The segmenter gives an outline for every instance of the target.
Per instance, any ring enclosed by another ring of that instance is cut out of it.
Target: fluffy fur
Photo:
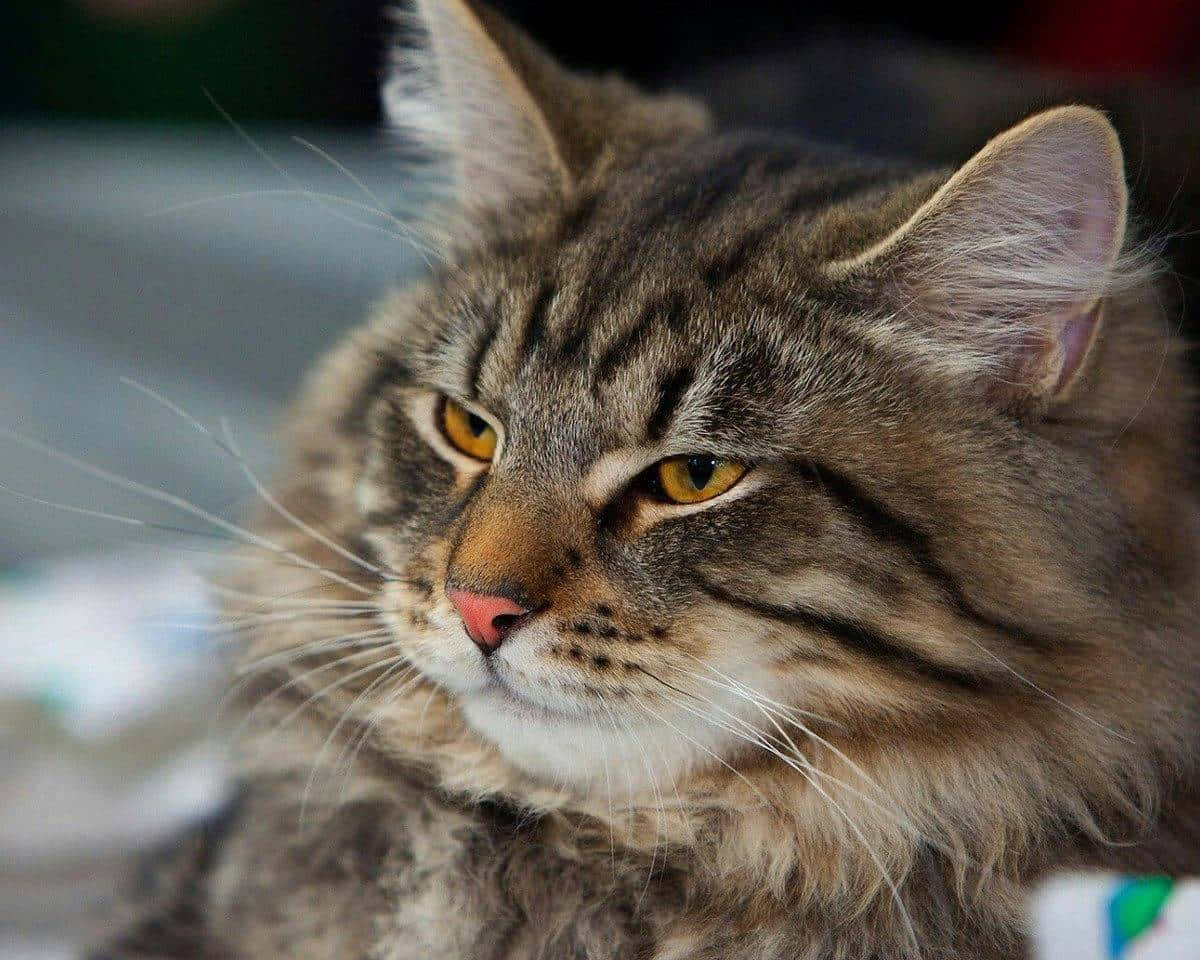
[[[1077,106],[1044,113],[996,139],[956,173],[919,171],[776,137],[712,131],[698,106],[567,73],[496,16],[454,0],[422,0],[427,54],[385,88],[392,119],[455,162],[442,267],[381,305],[373,322],[325,360],[306,388],[289,436],[294,459],[232,580],[231,628],[244,632],[243,798],[146,897],[152,917],[110,946],[107,956],[582,958],[887,960],[908,957],[998,960],[1022,954],[1026,892],[1047,870],[1098,865],[1177,871],[1197,867],[1198,577],[1191,393],[1156,292],[1153,257],[1128,239],[1120,148],[1102,115]],[[701,451],[752,465],[729,494],[690,508],[641,495],[637,478],[662,457]],[[538,613],[486,661],[467,638],[445,591],[447,582],[516,596]],[[491,465],[460,455],[437,427],[440,397],[450,396],[494,426],[500,447]]]

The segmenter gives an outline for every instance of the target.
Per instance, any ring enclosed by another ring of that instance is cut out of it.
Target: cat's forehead
[[[441,301],[440,331],[430,358],[435,380],[454,395],[476,402],[509,425],[515,437],[554,438],[560,450],[652,444],[669,440],[683,447],[737,451],[778,440],[778,426],[844,364],[861,364],[854,336],[854,310],[824,290],[817,267],[828,252],[877,232],[872,202],[898,180],[896,169],[785,141],[742,136],[649,155],[641,165],[590,183],[515,242],[501,243],[456,277],[453,293]]]
[[[618,277],[629,277],[628,267],[657,263],[676,271],[694,270],[711,287],[731,278],[773,240],[787,236],[797,263],[860,242],[878,232],[890,215],[880,210],[879,197],[914,179],[915,169],[901,163],[864,158],[838,148],[776,135],[737,133],[710,137],[651,150],[626,167],[599,171],[564,201],[563,213],[547,239],[563,253]],[[832,210],[844,215],[830,218]]]

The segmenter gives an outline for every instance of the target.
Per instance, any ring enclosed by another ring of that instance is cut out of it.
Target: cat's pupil
[[[469,428],[475,437],[481,436],[489,427],[486,421],[474,414],[468,414],[468,422]]]
[[[701,490],[705,488],[711,479],[717,463],[716,458],[695,456],[688,458],[686,465],[691,482],[696,490]]]

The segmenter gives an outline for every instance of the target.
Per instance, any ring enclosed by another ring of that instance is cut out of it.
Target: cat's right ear
[[[462,0],[414,0],[410,10],[398,16],[408,41],[398,47],[381,95],[389,124],[436,161],[448,163],[452,177],[449,200],[437,214],[450,243],[468,242],[489,222],[557,194],[565,194],[603,159],[646,144],[680,139],[706,129],[708,118],[702,107],[682,97],[647,97],[614,77],[590,78],[565,70],[509,22],[482,5]]]
[[[992,140],[942,185],[909,219],[870,249],[827,267],[831,275],[858,284],[858,288],[890,311],[891,336],[907,340],[944,369],[985,389],[990,396],[1015,408],[1042,409],[1065,396],[1086,364],[1108,296],[1140,284],[1149,265],[1137,249],[1124,251],[1127,198],[1121,149],[1115,131],[1102,113],[1072,105],[1038,114]]]

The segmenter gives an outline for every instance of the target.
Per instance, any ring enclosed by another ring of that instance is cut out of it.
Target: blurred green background
[[[213,120],[214,110],[202,91],[206,89],[246,122],[302,121],[306,124],[363,124],[376,120],[375,67],[385,30],[378,3],[301,3],[279,0],[10,0],[0,6],[0,33],[8,49],[3,59],[0,110],[10,113],[147,121]]]

